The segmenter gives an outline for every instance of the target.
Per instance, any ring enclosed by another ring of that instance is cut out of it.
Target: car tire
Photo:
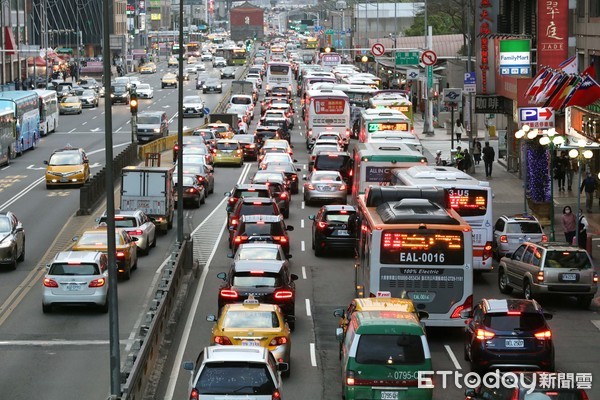
[[[25,245],[26,243],[24,239],[23,243],[23,247],[22,251],[17,260],[19,262],[23,262],[25,258]]]
[[[290,218],[289,217],[289,213],[290,213],[289,209],[290,208],[286,209],[282,212],[283,217],[286,219]]]
[[[156,245],[156,232],[153,239],[153,240],[150,245],[151,248],[154,248]]]
[[[108,295],[105,301],[105,303],[99,306],[99,311],[102,313],[108,313],[109,309],[109,304]]]
[[[513,292],[513,288],[508,284],[508,277],[504,270],[503,269],[499,269],[498,276],[498,286],[501,293],[506,294],[510,294]]]
[[[529,281],[527,280],[525,280],[523,284],[523,297],[527,300],[533,300],[534,298],[531,288],[531,285]]]
[[[584,309],[588,309],[590,306],[593,300],[593,295],[589,296],[581,296],[577,297],[577,303],[580,308]]]
[[[51,304],[45,305],[47,304],[42,304],[42,310],[44,314],[48,314],[52,312],[52,306]]]
[[[124,273],[123,272],[123,277],[126,281],[130,280],[131,276],[131,267],[128,267]]]

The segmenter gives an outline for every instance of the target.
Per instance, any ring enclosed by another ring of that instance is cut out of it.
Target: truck
[[[231,82],[231,91],[232,95],[235,94],[243,94],[250,95],[252,96],[254,92],[254,84],[250,81],[236,80]]]
[[[237,131],[238,127],[238,118],[237,114],[225,114],[227,113],[220,114],[212,113],[210,114],[209,115],[209,123],[225,123],[230,125],[233,130]]]
[[[126,166],[122,170],[121,176],[120,209],[126,211],[141,210],[153,219],[154,223],[161,232],[166,233],[173,225],[175,203],[173,189],[173,167]]]

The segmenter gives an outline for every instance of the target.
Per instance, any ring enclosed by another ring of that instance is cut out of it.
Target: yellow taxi
[[[139,70],[140,74],[152,74],[157,72],[157,68],[156,64],[152,62],[149,62],[141,66]]]
[[[178,82],[178,78],[176,74],[171,73],[167,73],[162,77],[161,84],[161,88],[169,87],[173,87],[177,88]]]
[[[382,291],[378,293],[378,297],[362,298],[357,298],[353,299],[346,310],[340,309],[336,309],[333,316],[340,317],[340,326],[345,332],[351,317],[354,312],[359,311],[385,311],[405,313],[409,313],[413,314],[420,320],[428,318],[428,313],[424,311],[418,311],[415,307],[411,299],[403,298],[392,298],[390,292],[384,292]]]
[[[55,186],[70,185],[82,185],[90,180],[90,174],[89,161],[84,150],[80,148],[65,147],[54,151],[48,160],[45,160],[46,170],[45,174],[46,186],[48,188]]]
[[[187,60],[187,63],[190,65],[196,64],[198,62],[197,58],[193,56],[189,56]]]
[[[179,65],[176,57],[173,56],[169,58],[168,63],[168,67],[177,67]]]
[[[136,237],[130,236],[127,231],[120,229],[115,229],[116,251],[116,259],[118,272],[125,280],[129,280],[131,275],[131,271],[136,269],[138,260],[137,253]],[[72,246],[71,251],[97,251],[107,253],[108,244],[107,243],[107,229],[106,224],[101,224],[93,229],[84,231],[82,235],[78,237],[74,237],[75,244]]]
[[[216,141],[216,145],[214,150],[213,163],[215,165],[235,165],[239,167],[243,166],[244,153],[241,145],[238,141],[229,139],[221,139]]]
[[[82,103],[79,97],[72,95],[63,97],[60,101],[59,106],[59,115],[68,114],[81,114],[83,107]]]
[[[214,123],[209,123],[206,127],[206,129],[209,129],[215,132],[215,136],[222,139],[231,139],[234,135],[234,133],[230,125],[226,123],[216,122]]]
[[[243,303],[228,304],[223,307],[218,318],[213,315],[206,316],[208,321],[216,322],[212,330],[211,343],[217,345],[261,346],[269,349],[278,362],[290,363],[291,345],[291,332],[283,313],[278,305],[261,303],[250,295]]]

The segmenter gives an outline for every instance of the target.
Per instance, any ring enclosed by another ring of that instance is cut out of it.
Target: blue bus
[[[29,149],[34,149],[37,145],[40,139],[40,127],[39,96],[35,91],[6,91],[0,93],[0,110],[13,110],[16,121],[16,142],[15,151],[17,155],[22,155],[23,152]]]
[[[11,110],[0,110],[0,165],[8,165],[11,158],[14,158],[16,149],[16,123],[13,111]]]

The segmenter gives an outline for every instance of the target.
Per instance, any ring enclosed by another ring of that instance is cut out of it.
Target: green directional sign
[[[300,31],[304,32],[305,31],[307,30],[307,25],[305,24],[301,24],[300,27]]]
[[[418,51],[401,51],[397,52],[396,51],[395,62],[396,65],[418,65],[420,61],[420,55]]]
[[[426,67],[427,73],[427,86],[428,88],[432,88],[433,86],[433,68],[432,66],[428,66]]]
[[[327,29],[325,32],[325,34],[329,35],[333,35],[334,34],[334,30],[332,29]]]

